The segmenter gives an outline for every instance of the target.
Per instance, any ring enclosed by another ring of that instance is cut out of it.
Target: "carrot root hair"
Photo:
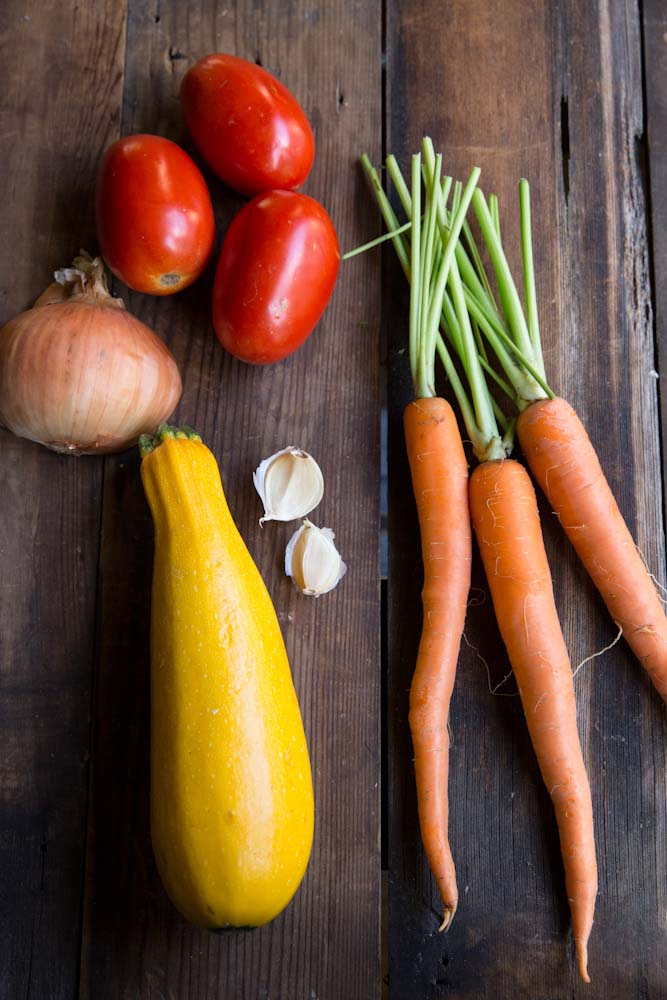
[[[582,660],[573,671],[573,678],[577,676],[582,667],[593,660],[598,658],[613,648],[620,640],[623,634],[623,630],[621,626],[619,626],[618,631],[614,639],[608,644],[601,649],[589,655]]]

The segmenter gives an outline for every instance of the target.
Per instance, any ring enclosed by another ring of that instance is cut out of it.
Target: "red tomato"
[[[234,190],[248,196],[274,189],[293,189],[302,184],[310,171],[314,156],[314,137],[306,116],[293,95],[272,75],[255,64],[228,54],[212,54],[201,59],[186,73],[181,86],[181,101],[186,124],[201,154],[213,171]]]
[[[310,197],[296,192],[273,191],[258,196],[244,206],[231,223],[224,240],[215,278],[213,297],[213,320],[216,333],[223,346],[236,357],[248,363],[263,364],[280,360],[295,351],[309,335],[327,305],[336,280],[339,263],[338,240],[331,220],[321,205]]]
[[[176,143],[154,135],[140,134],[121,138],[106,150],[98,171],[96,193],[97,232],[101,253],[112,272],[132,289],[156,295],[166,295],[182,290],[200,275],[210,257],[215,235],[213,210],[207,186],[201,173],[193,161]]]

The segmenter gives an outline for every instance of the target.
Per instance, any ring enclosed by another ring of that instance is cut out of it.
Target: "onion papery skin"
[[[92,303],[82,299],[37,306],[15,317],[0,330],[0,423],[16,435],[42,444],[54,451],[77,455],[118,452],[134,444],[142,433],[151,433],[174,411],[183,390],[177,365],[169,349],[151,329],[111,300],[109,305]]]

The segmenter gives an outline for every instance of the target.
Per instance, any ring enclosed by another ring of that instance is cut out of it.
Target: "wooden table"
[[[667,770],[664,707],[623,643],[585,665],[576,677],[580,731],[592,788],[601,879],[587,988],[577,982],[556,830],[516,697],[492,697],[489,689],[509,672],[478,564],[451,716],[451,835],[462,899],[451,933],[438,935],[439,902],[419,843],[406,702],[420,619],[418,534],[399,422],[410,392],[406,358],[406,292],[389,250],[345,263],[332,302],[314,335],[291,360],[256,370],[226,357],[212,334],[209,310],[212,267],[197,285],[173,299],[155,300],[115,285],[130,309],[164,336],[179,362],[186,388],[176,417],[197,427],[218,458],[231,508],[271,591],[286,638],[312,756],[318,810],[312,863],[295,901],[273,924],[252,934],[213,935],[185,924],[168,902],[154,867],[148,831],[148,627],[152,529],[139,480],[137,450],[105,459],[61,457],[0,431],[0,999],[361,1000],[379,997],[387,969],[391,1000],[667,997]],[[456,175],[479,163],[485,188],[500,193],[505,240],[516,258],[516,182],[522,174],[531,180],[543,341],[551,384],[571,400],[585,421],[628,522],[652,570],[665,582],[663,430],[667,414],[658,379],[667,330],[667,10],[660,1],[435,0],[230,2],[6,0],[0,13],[0,154],[5,198],[1,221],[0,322],[25,309],[80,246],[96,248],[92,204],[96,165],[104,148],[121,134],[155,131],[192,147],[179,114],[178,88],[185,69],[200,56],[219,49],[256,60],[281,78],[303,103],[317,134],[317,162],[305,189],[328,207],[346,249],[381,230],[355,159],[365,149],[377,163],[390,150],[403,162],[428,132]],[[322,463],[327,488],[317,519],[334,528],[350,571],[337,591],[315,602],[298,596],[282,573],[281,556],[292,525],[258,525],[259,508],[250,477],[259,460],[291,442],[309,449]],[[544,502],[540,501],[557,602],[574,665],[611,642],[616,630]],[[379,550],[380,406],[388,384],[389,558],[386,619],[382,614]],[[208,173],[220,236],[241,202]],[[381,866],[388,871],[388,905],[380,906]]]

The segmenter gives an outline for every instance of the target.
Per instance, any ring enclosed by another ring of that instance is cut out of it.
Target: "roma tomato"
[[[212,170],[230,187],[248,197],[273,189],[294,189],[303,183],[311,168],[314,156],[314,137],[306,116],[293,95],[274,77],[264,69],[241,58],[222,53],[209,55],[199,60],[184,76],[181,87],[181,101],[186,124],[200,152]]]
[[[223,346],[239,360],[254,364],[264,364],[280,360],[295,351],[309,335],[327,305],[335,284],[339,263],[338,241],[332,222],[323,207],[310,197],[296,192],[273,191],[258,196],[244,206],[234,219],[225,236],[215,278],[213,297],[213,320],[216,333]]]
[[[181,290],[194,281],[202,272],[211,254],[215,233],[214,217],[210,196],[203,176],[191,158],[175,142],[153,135],[139,134],[122,138],[107,149],[99,167],[96,190],[97,235],[102,256],[113,273],[132,289],[156,295],[167,295]]]

